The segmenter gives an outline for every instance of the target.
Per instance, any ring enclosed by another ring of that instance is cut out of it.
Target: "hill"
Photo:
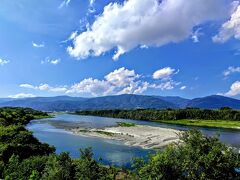
[[[33,98],[19,99],[15,100],[11,99],[11,100],[6,102],[0,103],[0,107],[8,106],[17,107],[30,107],[37,110],[50,111],[71,111],[80,110],[103,109],[131,109],[142,108],[146,109],[147,108],[156,109],[175,108],[179,108],[175,104],[160,99],[156,97],[151,96],[129,95],[120,95],[118,96],[110,96],[91,98],[69,97],[68,96],[48,97],[41,97]]]
[[[186,107],[202,108],[213,109],[218,109],[222,107],[229,107],[235,109],[240,109],[240,100],[235,99],[227,97],[216,95],[211,95],[213,96],[209,96],[201,98],[196,98],[192,100],[191,100],[187,103]]]
[[[195,108],[218,109],[222,107],[230,107],[234,109],[240,109],[240,100],[235,99],[217,95],[209,96],[201,98],[196,98],[191,100],[176,96],[154,96],[140,95],[125,94],[121,95],[88,98],[76,97],[65,96],[47,97],[41,97],[18,99],[0,98],[0,107],[8,106],[17,107],[29,107],[37,110],[48,111],[73,111],[80,110],[119,109],[160,109],[173,108],[171,109],[191,107]]]

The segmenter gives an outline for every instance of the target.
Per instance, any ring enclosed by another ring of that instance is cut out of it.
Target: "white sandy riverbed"
[[[142,125],[135,125],[137,126],[125,127],[118,126],[114,127],[108,127],[101,129],[94,129],[74,128],[69,130],[72,132],[78,135],[83,135],[87,136],[103,138],[107,139],[118,140],[123,141],[126,145],[135,146],[139,146],[143,148],[148,149],[152,148],[157,149],[161,148],[173,142],[179,141],[178,140],[178,136],[177,134],[181,131],[179,131],[172,129],[157,127]]]

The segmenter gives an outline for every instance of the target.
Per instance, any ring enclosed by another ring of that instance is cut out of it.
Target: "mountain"
[[[217,109],[223,107],[230,107],[234,109],[240,109],[240,100],[235,99],[216,95],[193,99],[191,100],[176,96],[155,96],[139,95],[125,94],[123,95],[112,96],[96,97],[92,98],[72,97],[68,96],[46,97],[41,97],[18,99],[11,99],[7,98],[3,99],[0,99],[0,107],[8,106],[19,107],[29,107],[37,110],[48,111],[66,111],[85,110],[108,109],[128,109],[145,108],[151,109],[182,108],[191,107],[198,108]]]
[[[125,94],[123,95],[113,96],[109,96],[93,98],[87,100],[82,103],[80,109],[127,109],[146,108],[160,109],[169,108],[177,108],[177,106],[173,103],[162,100],[153,96],[133,95]]]
[[[7,102],[7,101],[11,101],[11,98],[0,98],[0,103]]]
[[[216,95],[211,95],[213,96],[209,96],[201,98],[196,98],[191,100],[187,103],[186,107],[203,108],[214,109],[218,109],[222,107],[229,107],[235,109],[240,109],[240,100],[235,99],[227,97]]]
[[[158,97],[158,98],[163,100],[174,104],[178,106],[176,107],[182,108],[186,107],[187,103],[191,100],[189,99],[184,98],[177,96],[155,96]]]
[[[78,107],[80,103],[88,99],[86,98],[79,97],[61,96],[57,96],[55,97],[39,97],[29,98],[15,99],[11,99],[7,101],[1,102],[1,98],[0,101],[0,107],[6,106],[19,107],[29,107],[37,110],[48,111],[66,111],[75,110],[75,107]]]
[[[24,107],[30,107],[38,110],[49,111],[69,111],[80,110],[103,109],[124,109],[147,108],[153,108],[157,109],[172,108],[177,108],[178,106],[170,102],[165,101],[153,96],[131,95],[127,95],[110,96],[91,98],[67,97],[69,96],[53,97],[47,97],[49,98],[43,97],[31,98],[12,100],[6,102],[0,103],[1,107],[5,106]]]

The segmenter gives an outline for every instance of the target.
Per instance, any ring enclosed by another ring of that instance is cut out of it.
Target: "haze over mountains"
[[[240,109],[240,100],[235,99],[222,96],[215,95],[199,98],[191,99],[187,99],[176,96],[155,96],[139,95],[123,94],[125,95],[110,96],[89,98],[75,97],[66,96],[48,97],[41,97],[18,99],[4,98],[0,99],[0,107],[8,106],[19,107],[29,107],[37,110],[48,111],[69,111],[82,110],[105,109],[125,109],[148,108],[156,109],[175,108],[184,108],[189,107],[200,108],[217,109],[223,107],[230,107],[234,109]]]

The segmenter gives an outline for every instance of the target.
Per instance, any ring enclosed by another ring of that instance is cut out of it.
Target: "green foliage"
[[[129,127],[136,126],[136,124],[135,123],[121,122],[117,122],[118,126],[125,127]]]
[[[240,176],[235,170],[236,167],[240,167],[240,156],[232,151],[232,149],[226,146],[219,141],[217,137],[206,137],[202,135],[200,131],[193,130],[182,133],[180,137],[181,142],[171,145],[164,149],[164,151],[156,153],[157,154],[151,156],[147,162],[142,159],[137,159],[134,167],[139,179],[197,179],[195,180],[202,179],[202,180],[209,179],[235,179],[240,178]]]
[[[8,107],[4,108],[0,108],[0,124],[5,126],[8,125],[18,124],[25,125],[30,122],[30,120],[40,117],[49,117],[47,113],[39,111],[34,110],[29,108],[13,108]]]
[[[180,142],[168,146],[164,150],[151,155],[148,160],[140,159],[136,159],[133,171],[126,171],[110,166],[104,166],[93,158],[93,153],[91,148],[83,149],[80,150],[81,156],[76,159],[71,159],[68,153],[62,153],[58,155],[54,153],[54,149],[48,145],[40,143],[23,125],[30,121],[29,119],[42,113],[33,110],[17,108],[15,110],[11,108],[0,109],[1,118],[0,133],[0,179],[13,180],[89,180],[140,179],[167,179],[171,180],[178,179],[222,179],[240,179],[240,175],[235,170],[240,167],[240,157],[238,153],[234,153],[232,149],[221,143],[217,137],[205,137],[198,131],[192,130],[180,134]],[[117,111],[121,116],[128,111]],[[154,118],[158,112],[152,111]],[[20,113],[20,116],[15,112]],[[225,109],[223,111],[230,111]]]
[[[106,110],[84,111],[77,111],[76,114],[83,115],[91,115],[107,117],[120,118],[128,119],[147,120],[155,121],[164,120],[174,120],[189,119],[194,120],[192,119],[209,120],[229,120],[240,121],[240,111],[227,108],[225,108],[218,110],[201,109],[193,108],[189,108],[185,109],[168,109],[162,110],[148,109],[126,110]]]
[[[73,168],[72,164],[72,160],[71,159],[67,153],[62,153],[64,154],[58,155],[60,156],[54,155],[49,156],[49,158],[46,164],[46,167],[45,167],[42,179],[50,180],[54,180],[56,179],[61,180],[63,179],[70,180],[72,176],[71,171],[72,173]]]

